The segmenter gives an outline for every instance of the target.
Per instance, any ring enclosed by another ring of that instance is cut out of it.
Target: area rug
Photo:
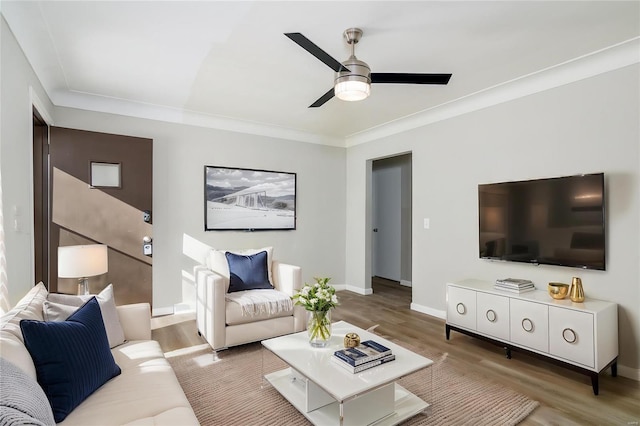
[[[309,425],[308,421],[275,390],[264,383],[261,374],[284,368],[285,364],[267,351],[264,355],[260,342],[220,351],[216,358],[207,344],[166,354],[201,425],[232,426],[255,426]],[[434,364],[431,368],[413,374],[400,380],[401,385],[431,404],[430,411],[407,420],[404,425],[515,425],[525,419],[539,404],[527,397],[494,382],[481,374],[471,371],[460,371],[449,362],[446,354],[430,352],[402,345],[433,360]]]

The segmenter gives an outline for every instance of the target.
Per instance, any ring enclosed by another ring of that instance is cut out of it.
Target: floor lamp
[[[95,245],[86,245],[66,246],[58,248],[58,276],[61,278],[79,278],[78,294],[83,295],[89,294],[88,277],[95,276],[107,273],[108,269],[108,249],[107,245],[93,244]]]

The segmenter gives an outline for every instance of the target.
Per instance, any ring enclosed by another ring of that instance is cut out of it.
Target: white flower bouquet
[[[297,293],[292,297],[295,305],[304,306],[307,311],[327,311],[337,306],[338,302],[337,296],[335,295],[336,291],[334,287],[327,284],[332,278],[320,278],[314,277],[316,283],[312,284],[305,283],[305,286]]]
[[[338,299],[336,295],[336,289],[332,286],[328,285],[330,278],[315,278],[316,283],[312,284],[307,284],[297,293],[292,297],[295,305],[304,306],[309,313],[307,327],[310,344],[315,347],[325,347],[331,336],[331,319],[330,310],[338,305]]]

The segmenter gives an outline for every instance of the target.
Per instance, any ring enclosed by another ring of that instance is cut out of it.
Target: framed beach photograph
[[[222,230],[243,230],[247,231],[262,230],[296,230],[296,173],[213,166],[205,166],[205,231]]]

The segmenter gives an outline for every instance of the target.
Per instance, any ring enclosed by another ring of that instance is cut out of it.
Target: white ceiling
[[[353,2],[265,1],[246,2],[234,1],[2,1],[1,11],[54,104],[123,114],[144,115],[172,121],[177,117],[199,117],[200,122],[219,123],[221,128],[230,123],[299,132],[330,140],[340,140],[485,89],[640,36],[640,1],[491,1],[357,1]],[[365,34],[355,50],[359,59],[366,61],[374,72],[453,73],[448,86],[404,85],[373,85],[370,98],[360,102],[345,102],[334,98],[320,108],[306,108],[333,86],[333,71],[282,34],[286,32],[300,32],[339,61],[347,59],[349,50],[342,37],[344,29],[355,26],[362,28]]]

